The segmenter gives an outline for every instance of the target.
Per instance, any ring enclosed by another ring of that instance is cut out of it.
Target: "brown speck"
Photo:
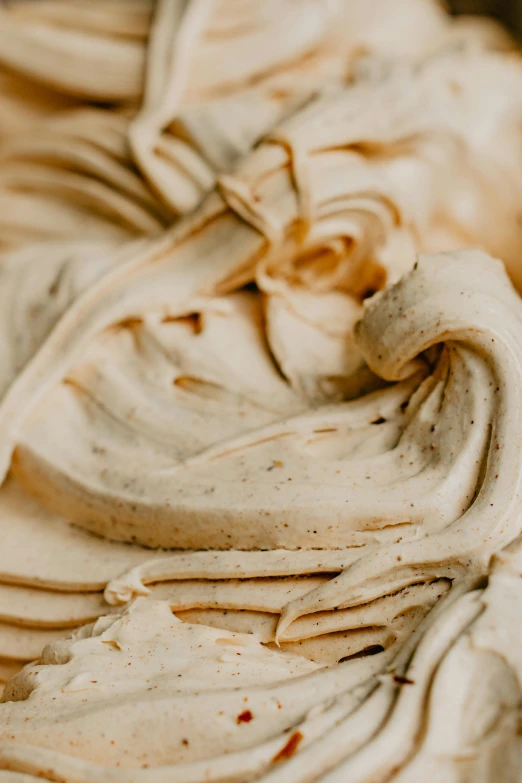
[[[185,738],[182,739],[182,743],[184,746],[188,746],[189,744],[189,740]]]
[[[341,663],[360,658],[373,655],[378,654],[384,651],[384,646],[377,644],[371,645],[355,653],[346,656],[339,659],[338,663]]]
[[[403,685],[409,685],[414,684],[414,680],[411,679],[401,675],[394,675],[393,680],[397,683]]]
[[[249,710],[245,710],[237,716],[237,723],[239,724],[244,723],[248,723],[253,719],[253,715],[251,711]]]
[[[48,292],[50,296],[54,296],[58,293],[60,276],[57,276],[57,277],[50,287],[49,286]]]
[[[299,731],[295,731],[291,736],[283,748],[274,756],[272,760],[274,763],[291,758],[295,753],[299,745],[303,738],[303,734]]]

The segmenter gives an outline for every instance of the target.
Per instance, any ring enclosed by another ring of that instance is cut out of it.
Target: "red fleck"
[[[291,758],[295,753],[299,745],[303,738],[303,734],[299,731],[295,731],[291,736],[283,748],[273,757],[272,761],[276,763],[277,762]]]
[[[250,710],[246,710],[237,716],[237,723],[239,724],[244,723],[248,723],[253,719],[253,715],[251,711]]]

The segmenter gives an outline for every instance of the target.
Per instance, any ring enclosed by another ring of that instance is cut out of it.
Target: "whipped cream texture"
[[[44,780],[71,783],[419,783],[513,783],[522,775],[521,684],[522,299],[519,254],[522,238],[522,64],[507,35],[491,22],[452,19],[432,0],[399,1],[112,0],[102,3],[23,0],[0,10],[0,688],[0,783]]]

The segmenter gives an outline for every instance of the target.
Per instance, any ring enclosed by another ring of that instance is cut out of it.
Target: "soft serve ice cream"
[[[343,470],[348,503],[345,519],[367,539],[354,547],[254,552],[222,551],[174,554],[144,564],[111,582],[105,594],[111,603],[128,600],[154,582],[151,601],[142,596],[120,614],[109,615],[46,648],[39,659],[10,681],[3,699],[0,758],[7,769],[74,780],[227,780],[231,779],[352,780],[414,780],[435,768],[441,780],[461,780],[471,771],[493,781],[518,769],[517,677],[520,670],[514,616],[519,598],[518,543],[496,558],[486,591],[483,586],[492,555],[518,537],[521,519],[515,498],[520,490],[520,447],[515,424],[521,382],[520,303],[499,263],[474,250],[420,258],[416,269],[373,301],[356,332],[368,364],[394,384],[355,401],[334,404],[336,450],[321,455],[325,471]],[[364,516],[353,498],[370,481]],[[450,702],[458,730],[449,731],[444,716]],[[297,434],[295,460],[309,458]],[[245,460],[256,465],[255,444],[245,450]],[[303,433],[307,428],[301,413],[295,418]],[[305,478],[294,475],[299,487],[306,492]],[[402,502],[395,498],[396,487],[403,487]],[[465,706],[473,691],[476,707]]]
[[[72,781],[329,781],[513,781],[522,766],[519,736],[521,659],[518,653],[520,440],[518,422],[521,376],[521,303],[500,263],[473,246],[503,258],[518,284],[522,70],[518,57],[483,50],[506,43],[495,29],[450,23],[437,6],[424,2],[414,38],[404,31],[416,18],[409,2],[383,5],[371,26],[361,4],[279,4],[273,15],[248,2],[215,16],[204,3],[158,4],[152,22],[147,1],[130,11],[122,0],[95,17],[80,4],[64,24],[49,4],[1,11],[0,56],[14,81],[40,80],[54,94],[53,112],[26,136],[6,130],[0,149],[0,188],[7,211],[0,223],[0,498],[0,680],[8,680],[0,710],[0,781],[45,779]],[[105,81],[80,69],[59,75],[59,52],[75,43],[110,65]],[[14,56],[11,39],[39,41],[23,64]],[[293,32],[273,50],[265,45],[286,22]],[[235,73],[236,52],[250,50],[249,73]],[[112,108],[91,105],[100,90],[114,90]]]

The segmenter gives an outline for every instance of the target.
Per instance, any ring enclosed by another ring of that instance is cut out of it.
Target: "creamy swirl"
[[[256,0],[157,0],[118,0],[97,8],[82,0],[73,7],[62,0],[42,0],[37,4],[21,0],[0,11],[0,253],[40,241],[83,239],[105,241],[112,247],[140,235],[157,235],[175,219],[195,208],[213,187],[220,172],[227,171],[271,130],[322,91],[336,91],[352,76],[354,65],[363,53],[414,58],[453,44],[477,45],[481,48],[510,48],[509,38],[492,24],[454,22],[434,0],[373,0],[371,16],[362,0],[301,0],[267,0],[260,5]]]
[[[399,67],[389,76],[369,73],[350,90],[320,100],[285,125],[254,153],[234,176],[222,178],[220,188],[197,212],[157,242],[126,246],[117,254],[99,254],[97,264],[84,264],[93,246],[55,247],[43,260],[28,254],[11,258],[2,268],[2,298],[18,307],[6,306],[1,378],[6,391],[0,406],[0,464],[5,475],[16,447],[12,473],[51,511],[108,538],[158,547],[201,548],[288,548],[360,545],[381,535],[357,508],[379,477],[366,478],[350,500],[357,526],[346,523],[345,475],[332,470],[338,448],[349,454],[360,446],[352,435],[340,446],[338,412],[317,406],[347,399],[378,384],[353,341],[352,328],[361,311],[361,297],[413,262],[415,244],[478,242],[504,245],[521,230],[513,214],[519,201],[513,197],[510,213],[491,187],[490,175],[513,179],[507,167],[520,157],[519,136],[512,124],[522,113],[521,64],[494,55],[449,53],[419,68]],[[372,431],[385,449],[407,423],[400,407],[420,377],[388,392],[385,414],[375,410],[358,421],[360,443]],[[483,68],[482,86],[503,76],[508,98],[498,98],[496,114],[470,134],[467,126],[482,115],[483,95],[476,88],[476,73]],[[491,154],[487,151],[498,126],[503,128],[513,145]],[[398,514],[388,487],[384,492],[382,520]],[[40,271],[34,289],[21,285],[37,260]],[[488,236],[493,204],[503,210],[493,237]],[[265,296],[236,290],[254,279]],[[438,238],[443,211],[451,233]],[[370,423],[382,417],[388,422],[378,430]],[[464,204],[461,223],[453,205]],[[318,483],[325,498],[315,497]],[[355,149],[364,140],[366,152]]]
[[[365,6],[360,0],[321,2],[314,0],[269,0],[261,5],[253,0],[139,1],[118,0],[96,10],[89,2],[71,4],[43,0],[37,5],[21,1],[0,11],[0,89],[0,99],[8,104],[0,115],[0,198],[0,249],[13,249],[39,240],[85,238],[119,243],[140,235],[156,235],[180,215],[194,209],[214,186],[219,172],[230,170],[263,136],[324,89],[333,91],[345,83],[362,51],[414,57],[452,40],[482,40],[485,47],[504,47],[507,39],[490,25],[486,37],[454,24],[434,0],[401,0],[392,4],[375,1],[371,25]],[[93,103],[111,103],[110,108],[97,108]]]
[[[0,116],[1,249],[18,248],[0,259],[0,686],[8,679],[0,711],[0,781],[60,780],[76,783],[295,781],[436,781],[512,783],[522,767],[519,738],[522,664],[518,634],[520,495],[521,303],[500,263],[478,250],[436,251],[476,245],[502,258],[520,288],[522,68],[519,58],[483,51],[506,44],[495,28],[452,23],[432,0],[376,1],[372,17],[366,2],[170,2],[107,3],[95,13],[81,2],[68,9],[47,0],[0,9],[0,82],[15,90],[30,86],[21,116],[43,113],[36,133],[8,133]],[[75,49],[74,68],[60,67],[65,54]],[[112,107],[96,108],[89,101],[111,99]],[[193,214],[171,227],[213,190]],[[44,96],[56,112],[45,118]]]
[[[386,428],[387,401],[399,395],[402,426],[394,422],[393,435],[359,438],[359,449],[336,452],[336,465],[345,460],[346,519],[373,531],[373,540],[360,547],[303,551],[178,553],[147,563],[112,582],[105,594],[111,601],[127,599],[153,581],[152,601],[142,597],[122,613],[101,618],[64,641],[50,644],[40,658],[9,681],[0,710],[0,763],[13,771],[81,781],[244,780],[416,780],[434,767],[440,779],[460,781],[480,772],[488,782],[517,769],[520,660],[516,621],[510,619],[520,599],[518,542],[520,523],[517,499],[522,480],[517,416],[522,380],[522,305],[500,264],[475,250],[421,257],[413,271],[371,301],[355,333],[368,364],[392,385],[358,400],[330,405],[346,423],[341,440],[355,434],[371,410],[382,416],[363,427]],[[360,481],[374,482],[366,495],[365,524],[352,494]],[[393,498],[395,482],[402,488],[402,514]],[[493,566],[486,591],[482,586],[493,555]],[[448,703],[454,723],[447,725]],[[360,477],[361,465],[370,479]]]
[[[426,364],[417,374],[352,408],[347,400],[384,383],[365,364],[351,329],[362,311],[361,299],[412,262],[416,245],[492,239],[482,210],[504,202],[484,182],[484,169],[508,182],[518,154],[520,63],[500,56],[457,52],[438,55],[420,67],[400,66],[387,76],[377,67],[368,67],[352,87],[332,98],[323,98],[277,132],[195,214],[158,241],[125,245],[117,252],[96,240],[46,244],[43,257],[26,247],[1,265],[0,422],[4,463],[11,473],[0,493],[2,528],[1,577],[11,588],[0,587],[0,654],[12,660],[30,660],[49,642],[95,616],[101,598],[92,595],[125,570],[151,559],[151,552],[138,545],[209,549],[275,549],[240,557],[245,577],[298,577],[292,597],[310,592],[305,583],[312,573],[325,580],[359,557],[356,549],[413,537],[438,508],[442,524],[455,519],[465,506],[473,476],[452,496],[450,476],[459,466],[456,458],[426,472],[426,456],[418,452],[416,406],[407,403],[413,392],[427,411],[448,379],[449,365],[441,363],[435,380]],[[265,641],[273,640],[284,600],[257,593],[242,597],[242,584],[228,585],[226,599],[219,584],[190,587],[185,583],[164,594],[187,618],[257,630]],[[337,652],[314,648],[305,617],[280,633],[280,642],[330,662]],[[472,77],[482,68],[484,91],[502,78],[510,101],[500,95],[484,123],[481,93]],[[423,501],[405,508],[401,482],[413,482],[417,469],[430,476]],[[386,641],[388,632],[356,631],[350,653]],[[502,243],[518,229],[512,211],[504,210],[493,234]],[[452,194],[455,177],[460,184],[455,192],[470,199],[464,224],[455,223]],[[486,436],[480,427],[466,436],[468,453],[485,448]],[[202,555],[199,575],[214,579],[214,554]],[[393,472],[366,470],[367,459],[379,453]],[[234,553],[224,564],[228,578],[241,577]],[[327,618],[323,627],[345,634],[344,621]],[[366,491],[374,493],[380,511],[368,513]],[[513,142],[498,149],[491,142],[502,131]],[[441,213],[449,206],[445,220],[453,233],[440,237]],[[400,440],[410,446],[402,458],[392,445]],[[231,618],[225,603],[249,613]],[[237,290],[256,279],[257,291]],[[67,601],[51,590],[73,592]]]

